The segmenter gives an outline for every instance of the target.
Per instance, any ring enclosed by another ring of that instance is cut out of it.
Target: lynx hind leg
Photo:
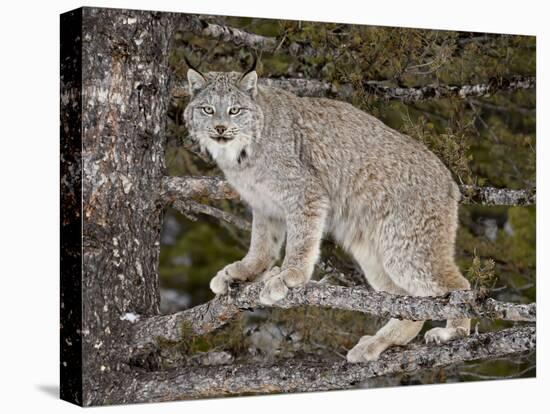
[[[385,230],[384,245],[384,267],[395,284],[406,291],[408,295],[419,296],[439,296],[455,290],[470,290],[470,285],[468,281],[460,272],[454,261],[454,241],[456,230],[456,212],[452,210],[446,215],[441,212],[432,214],[431,226],[419,226],[419,220],[409,222],[408,232],[415,236],[415,243],[409,243],[410,235],[398,233],[398,227],[388,225]],[[469,335],[470,325],[470,319],[448,320],[446,328],[434,328],[426,332],[425,337],[426,342],[444,343],[453,339]],[[412,213],[409,217],[414,217]]]
[[[414,321],[390,319],[390,321],[372,336],[370,335],[363,336],[357,344],[347,353],[347,360],[352,363],[372,361],[377,360],[381,353],[390,347],[396,345],[405,345],[417,336],[423,325],[424,321]],[[367,246],[357,245],[352,251],[356,259],[359,263],[369,284],[377,291],[385,291],[391,293],[404,295],[407,292],[395,284],[385,270],[377,255],[373,253],[373,249]]]
[[[433,328],[427,331],[424,336],[426,343],[433,343],[440,344],[459,338],[468,336],[470,333],[470,326],[471,322],[469,318],[449,319],[445,327],[439,327]],[[470,290],[470,285],[468,281],[460,272],[454,263],[453,263],[445,273],[443,288],[445,293],[456,290]]]
[[[405,290],[409,294],[415,296],[439,296],[455,290],[466,290],[470,289],[469,282],[462,275],[454,263],[449,258],[448,265],[435,265],[429,262],[422,266],[414,266],[409,264],[405,261],[400,262],[399,267],[399,272],[394,270],[389,272],[394,282]],[[426,332],[424,336],[426,343],[435,343],[439,344],[447,342],[451,340],[469,335],[470,331],[470,319],[466,318],[448,320],[446,327],[439,327],[433,328]],[[428,269],[435,269],[433,273]]]

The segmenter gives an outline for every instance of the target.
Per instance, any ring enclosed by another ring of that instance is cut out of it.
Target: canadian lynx
[[[450,173],[440,160],[421,143],[388,127],[379,120],[347,103],[330,99],[298,97],[284,90],[260,85],[254,68],[244,73],[230,72],[211,72],[203,74],[190,66],[188,73],[190,100],[183,116],[192,138],[210,153],[230,183],[253,210],[253,223],[249,251],[243,259],[225,267],[211,280],[210,287],[215,294],[226,294],[229,284],[238,281],[252,281],[260,277],[267,282],[260,295],[261,303],[270,305],[284,298],[288,290],[308,283],[318,258],[323,233],[329,233],[360,265],[368,282],[374,289],[402,295],[430,296],[471,288],[455,263],[454,256],[459,190]],[[417,335],[423,326],[423,321],[391,320],[372,336],[365,336],[347,353],[348,362],[360,362],[374,360],[391,345],[405,345]],[[434,328],[425,333],[426,341],[439,343],[470,334],[470,319],[448,319],[446,328]],[[286,253],[281,267],[272,267],[279,256],[286,234]]]

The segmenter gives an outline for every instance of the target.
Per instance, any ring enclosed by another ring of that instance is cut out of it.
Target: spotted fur
[[[310,278],[319,255],[320,239],[327,232],[359,263],[370,285],[375,289],[397,294],[425,296],[443,294],[452,290],[469,289],[469,282],[461,275],[454,258],[459,190],[450,173],[440,160],[421,143],[387,126],[379,120],[347,103],[331,99],[299,97],[280,89],[258,85],[255,70],[244,75],[234,72],[214,72],[203,75],[190,68],[188,75],[191,98],[184,115],[191,136],[212,155],[230,183],[253,209],[253,225],[249,251],[243,259],[222,269],[211,281],[211,289],[218,294],[224,294],[232,281],[253,281],[261,274],[267,282],[261,294],[261,302],[270,305],[283,298],[290,289],[305,284]],[[418,334],[424,323],[392,319],[373,336],[367,336],[348,353],[350,363],[376,359],[389,346],[406,344]],[[428,331],[426,341],[443,342],[469,333],[469,319],[449,320],[446,327]],[[279,255],[286,234],[286,250],[282,267],[269,270]],[[213,138],[212,131],[221,124],[228,132],[228,141]],[[201,108],[205,105],[212,106],[216,113],[207,116]],[[228,114],[231,107],[243,108],[236,117]]]

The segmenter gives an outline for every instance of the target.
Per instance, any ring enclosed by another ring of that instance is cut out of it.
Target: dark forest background
[[[345,97],[333,95],[337,99],[344,99],[379,118],[390,126],[423,142],[449,167],[458,183],[514,189],[535,189],[536,136],[535,89],[500,91],[482,97],[430,99],[413,102],[381,98],[368,86],[413,87],[428,85],[467,85],[484,84],[515,76],[534,76],[536,71],[536,42],[534,37],[522,36],[245,18],[202,16],[206,21],[280,39],[281,45],[294,42],[312,47],[317,53],[291,55],[280,49],[271,54],[183,32],[176,34],[171,60],[177,83],[184,83],[187,67],[183,62],[184,55],[203,71],[241,71],[249,65],[255,52],[260,54],[258,73],[263,78],[305,78],[329,82],[337,89],[347,85],[354,86]],[[283,311],[278,309],[249,312],[223,330],[165,351],[165,361],[212,363],[290,358],[342,358],[361,336],[375,331],[385,320],[352,312],[324,309],[303,308]],[[483,289],[499,300],[520,303],[535,302],[535,206],[485,206],[461,205],[456,257],[463,272],[477,289]],[[241,258],[246,253],[249,237],[247,232],[209,215],[191,212],[185,215],[169,209],[165,216],[161,244],[160,270],[163,313],[169,313],[205,302],[213,297],[208,287],[209,280],[225,265]],[[453,366],[413,375],[405,374],[389,378],[377,378],[359,386],[372,386],[461,381],[500,378],[530,377],[535,375],[535,354],[531,353],[499,360]],[[222,175],[215,165],[190,142],[182,118],[186,98],[174,98],[170,112],[168,145],[165,160],[169,175]],[[360,283],[357,266],[327,239],[323,245],[323,262],[329,266],[317,268],[315,280],[337,271],[356,276],[339,280],[334,283]],[[250,213],[240,201],[224,200],[212,205],[240,217],[250,217]],[[510,327],[514,322],[474,320],[473,327],[480,332]],[[426,322],[424,330],[439,324]]]

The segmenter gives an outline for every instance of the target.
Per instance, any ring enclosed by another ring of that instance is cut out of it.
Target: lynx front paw
[[[209,285],[212,292],[217,295],[221,295],[227,293],[228,289],[229,282],[226,277],[227,276],[221,272],[220,270],[214,278],[212,278]]]
[[[363,336],[355,347],[348,351],[347,358],[348,362],[353,363],[357,363],[364,362],[373,361],[377,360],[380,354],[388,347],[388,343],[378,337],[374,336]]]
[[[215,277],[211,279],[210,284],[210,289],[216,294],[226,294],[228,290],[230,284],[235,282],[242,281],[246,281],[250,276],[250,272],[243,263],[239,261],[228,265],[217,273]]]
[[[433,328],[426,332],[424,337],[427,344],[430,343],[442,344],[457,338],[468,336],[468,331],[464,328],[459,327],[457,328],[447,328],[437,327]]]

